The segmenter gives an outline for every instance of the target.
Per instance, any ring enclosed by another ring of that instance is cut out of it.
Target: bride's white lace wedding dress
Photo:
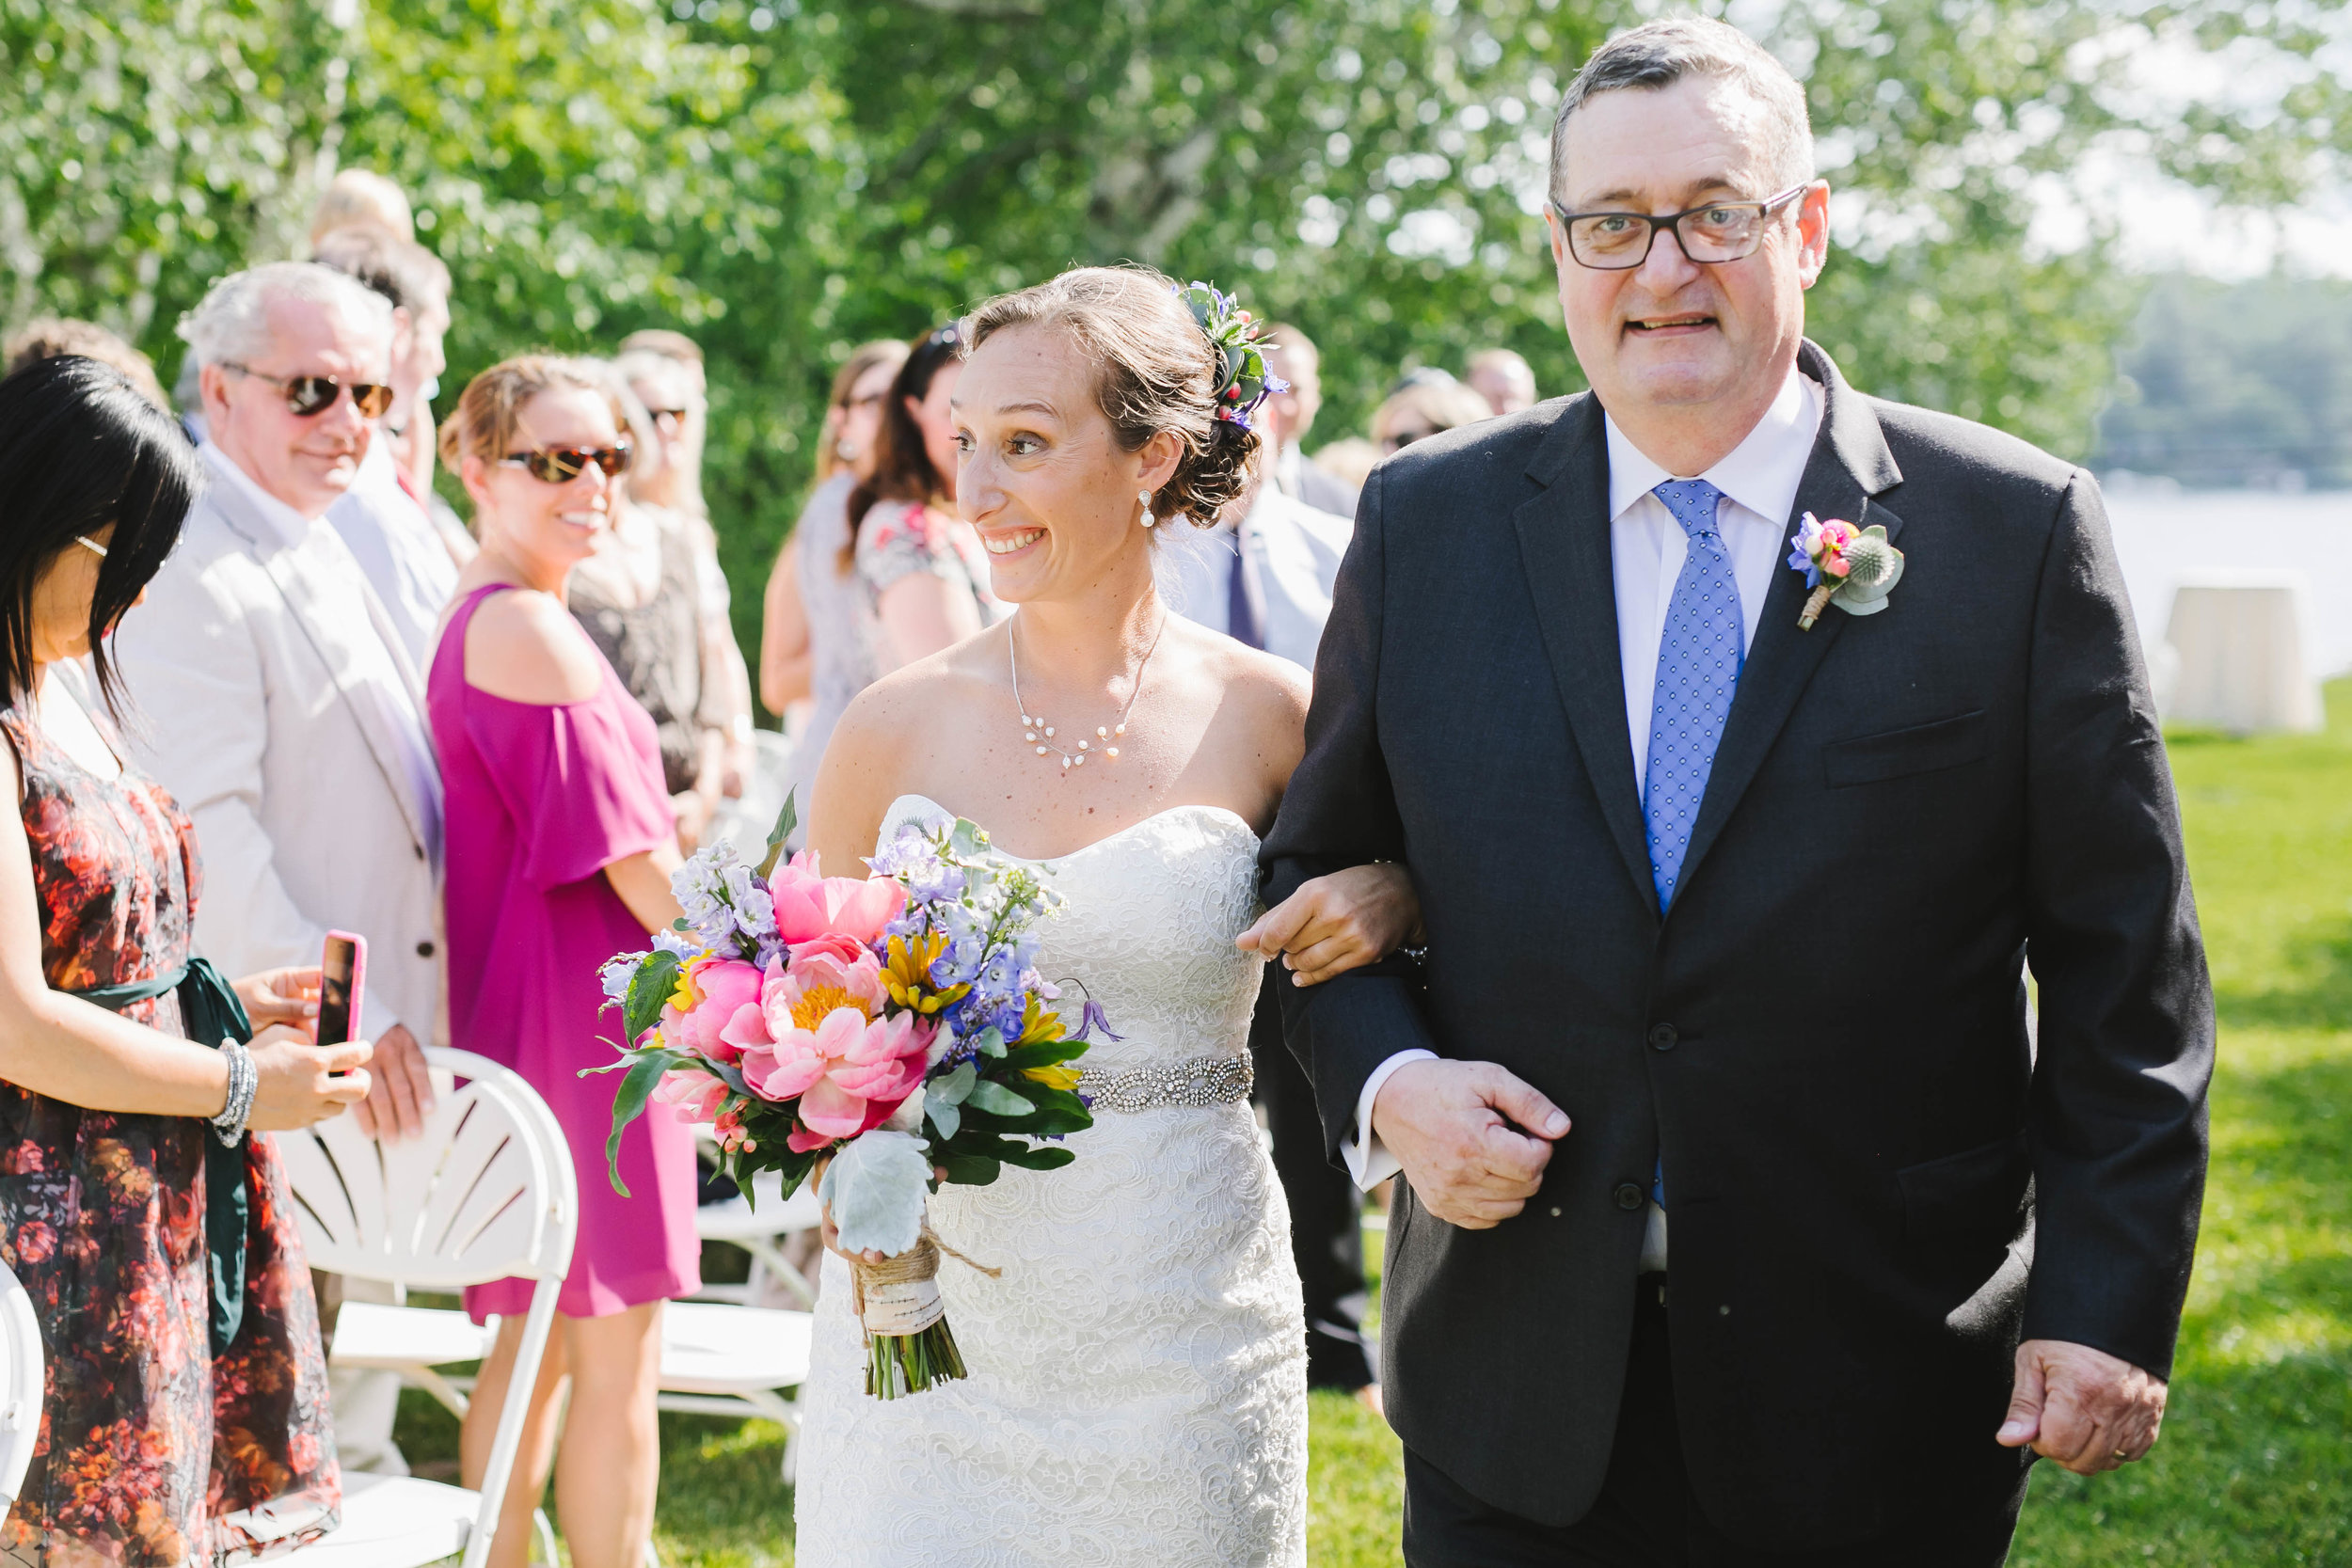
[[[1040,971],[1055,982],[1083,981],[1123,1038],[1090,1045],[1081,1091],[1096,1097],[1094,1127],[1069,1138],[1074,1163],[1044,1174],[1009,1167],[989,1187],[944,1186],[930,1203],[942,1241],[1003,1273],[995,1280],[946,1259],[939,1282],[971,1377],[887,1402],[863,1393],[864,1351],[842,1260],[825,1256],[812,1374],[801,1396],[796,1559],[811,1568],[1236,1568],[1305,1563],[1307,1425],[1303,1315],[1285,1203],[1247,1101],[1246,1043],[1261,967],[1232,942],[1254,915],[1257,839],[1241,818],[1216,807],[1171,809],[1042,867],[1068,906],[1043,927]],[[930,800],[906,796],[884,817],[885,841],[905,822],[951,816]]]

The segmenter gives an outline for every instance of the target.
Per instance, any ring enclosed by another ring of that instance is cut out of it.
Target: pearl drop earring
[[[1154,526],[1156,520],[1151,509],[1152,492],[1148,490],[1140,490],[1138,494],[1138,501],[1142,508],[1140,526],[1148,530]]]

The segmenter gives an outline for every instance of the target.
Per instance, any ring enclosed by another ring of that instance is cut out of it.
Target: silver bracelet
[[[258,1086],[258,1070],[246,1045],[225,1038],[220,1048],[229,1064],[230,1081],[227,1101],[222,1112],[210,1119],[217,1136],[226,1147],[235,1148],[243,1141]]]

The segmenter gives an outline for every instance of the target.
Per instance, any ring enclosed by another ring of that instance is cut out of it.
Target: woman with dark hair
[[[69,356],[30,364],[0,384],[0,771],[20,799],[20,815],[0,814],[0,1254],[31,1294],[48,1358],[40,1434],[24,1484],[0,1528],[0,1557],[14,1562],[98,1561],[170,1568],[313,1541],[339,1523],[340,1493],[319,1326],[280,1164],[264,1131],[304,1127],[365,1098],[367,1043],[314,1047],[301,1020],[316,1012],[317,970],[278,970],[227,986],[188,951],[200,867],[190,822],[160,786],[124,767],[110,721],[119,687],[106,641],[173,547],[202,470],[176,424],[113,368]],[[86,706],[71,661],[87,657],[102,702]]]
[[[987,555],[971,525],[956,516],[956,447],[950,398],[962,368],[961,326],[950,324],[914,344],[882,405],[871,473],[851,491],[847,501],[849,538],[840,554],[840,568],[854,575],[871,610],[874,674],[878,676],[962,641],[1000,619],[1005,611],[991,592]]]

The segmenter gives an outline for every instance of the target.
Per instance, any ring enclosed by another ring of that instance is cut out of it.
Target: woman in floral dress
[[[185,1039],[179,994],[170,989],[109,1009],[68,993],[137,989],[184,970],[200,874],[190,822],[159,786],[129,769],[68,660],[91,655],[99,690],[113,694],[103,639],[167,555],[199,482],[199,467],[175,426],[117,372],[84,358],[39,362],[0,383],[0,773],[18,790],[22,819],[0,814],[0,1256],[30,1293],[44,1342],[46,1383],[40,1436],[24,1486],[0,1527],[0,1562],[151,1567],[237,1562],[313,1541],[337,1525],[340,1493],[317,1315],[278,1161],[267,1138],[242,1139],[244,1289],[227,1291],[233,1334],[217,1353],[205,1173],[207,1143],[229,1132],[305,1126],[365,1096],[367,1045],[315,1048],[299,1021],[315,1008],[316,971],[281,971],[238,982],[237,994],[261,1030],[248,1053],[257,1073],[245,1126],[215,1130],[232,1103],[230,1053]]]

